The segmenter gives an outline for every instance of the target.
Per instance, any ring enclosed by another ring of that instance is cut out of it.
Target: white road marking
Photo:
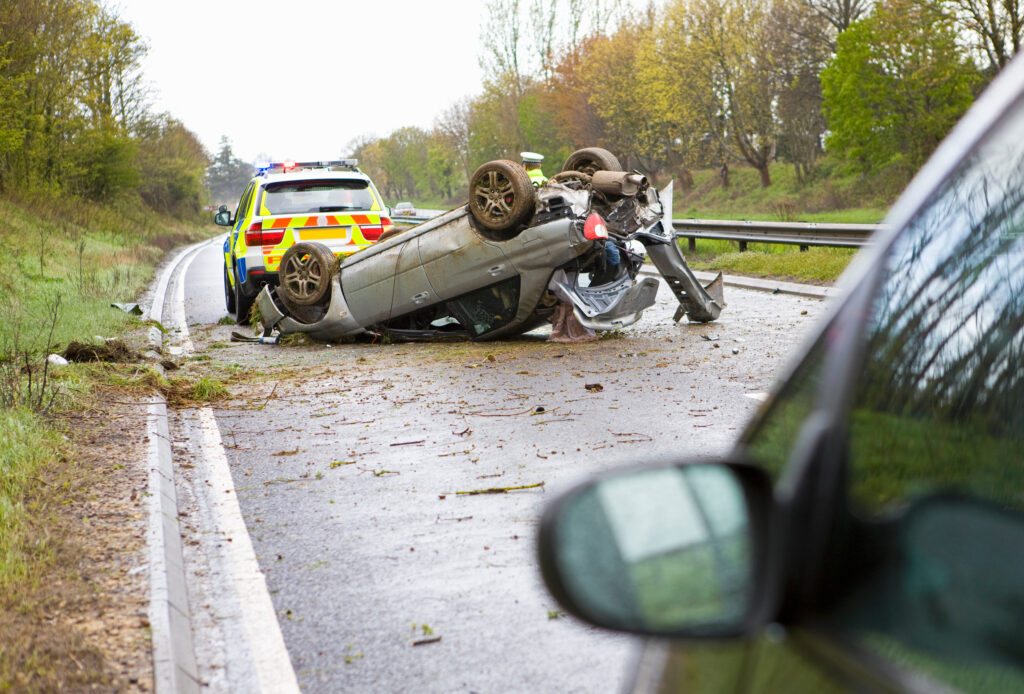
[[[240,510],[218,426],[211,408],[205,407],[199,411],[199,424],[202,434],[201,452],[209,475],[207,491],[210,509],[214,517],[218,536],[225,541],[221,544],[222,556],[241,609],[241,616],[251,658],[251,667],[257,677],[262,693],[299,693],[298,683],[287,652],[273,605]]]

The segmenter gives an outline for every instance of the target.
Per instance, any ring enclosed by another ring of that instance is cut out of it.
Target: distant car
[[[416,209],[411,202],[398,202],[394,207],[392,211],[394,216],[416,216]]]
[[[295,244],[304,241],[315,241],[324,245],[333,256],[346,256],[372,244],[394,227],[371,179],[358,169],[355,158],[337,161],[273,163],[262,165],[247,186],[233,215],[222,205],[213,220],[219,225],[233,227],[223,243],[224,261],[223,281],[226,308],[241,323],[245,322],[255,298],[264,285],[277,285],[281,272],[296,271],[280,267],[285,252]]]
[[[608,331],[631,325],[654,302],[659,281],[637,275],[644,256],[629,251],[624,244],[631,239],[639,240],[682,304],[677,319],[685,312],[692,321],[715,320],[723,304],[721,277],[704,288],[690,272],[671,232],[671,199],[660,197],[643,176],[617,171],[583,172],[569,168],[537,191],[519,163],[500,159],[480,166],[470,180],[469,203],[384,240],[334,266],[330,253],[316,244],[297,244],[285,254],[284,266],[308,268],[305,274],[283,275],[279,285],[265,287],[258,300],[266,331],[305,332],[324,341],[371,332],[411,338],[458,336],[481,341],[518,334],[540,326],[557,312],[568,321],[567,310],[587,329]],[[618,166],[611,154],[602,163]]]
[[[538,547],[541,569],[552,593],[569,612],[594,625],[674,641],[671,646],[648,645],[631,692],[1024,692],[1024,361],[1024,57],[1009,64],[942,144],[890,212],[886,226],[843,278],[849,291],[726,459],[652,467],[636,466],[591,480],[552,501],[542,517]]]

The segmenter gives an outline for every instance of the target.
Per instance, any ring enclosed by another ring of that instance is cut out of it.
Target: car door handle
[[[505,268],[505,264],[501,264],[492,267],[487,270],[488,274],[492,276],[497,276],[503,272]]]
[[[421,292],[412,296],[411,299],[414,304],[419,304],[424,302],[429,296],[429,292]]]

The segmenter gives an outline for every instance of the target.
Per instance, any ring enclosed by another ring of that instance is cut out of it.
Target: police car
[[[391,217],[371,179],[357,168],[357,159],[344,159],[335,161],[301,162],[290,161],[260,165],[245,190],[233,215],[223,204],[213,218],[216,224],[232,228],[223,243],[224,261],[223,277],[226,309],[241,323],[245,322],[256,296],[264,285],[278,286],[283,275],[295,274],[297,281],[305,281],[306,266],[280,267],[286,250],[301,241],[314,241],[324,245],[337,257],[349,255],[376,242],[382,235],[393,228]]]

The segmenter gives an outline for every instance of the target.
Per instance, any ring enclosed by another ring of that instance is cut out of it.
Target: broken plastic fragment
[[[143,315],[144,312],[137,303],[118,303],[111,303],[111,307],[117,308],[132,315],[139,316]]]

